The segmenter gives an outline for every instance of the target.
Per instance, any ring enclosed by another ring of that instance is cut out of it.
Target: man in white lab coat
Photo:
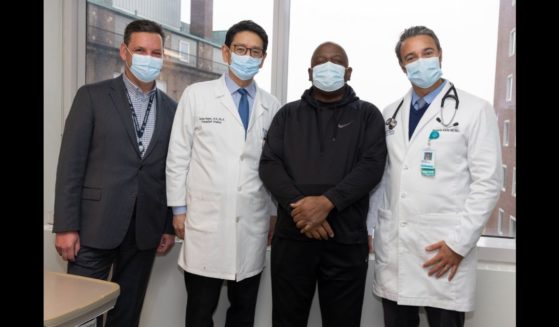
[[[416,26],[404,30],[396,47],[396,54],[402,69],[412,84],[411,90],[402,98],[387,107],[384,112],[388,157],[387,166],[380,189],[372,195],[368,223],[370,231],[374,228],[374,245],[375,257],[373,290],[383,301],[385,326],[419,326],[418,307],[425,307],[430,326],[464,326],[465,312],[473,310],[477,259],[476,244],[499,196],[501,185],[501,156],[497,120],[492,106],[486,101],[458,89],[449,81],[441,78],[442,49],[434,32],[423,26]]]
[[[218,303],[222,282],[226,279],[228,286],[228,297],[231,304],[227,312],[226,326],[253,326],[257,293],[265,258],[270,217],[274,209],[271,200],[258,175],[258,168],[263,142],[272,119],[280,106],[277,99],[256,85],[253,78],[265,61],[268,38],[263,28],[252,21],[240,21],[228,30],[222,50],[223,59],[229,66],[229,70],[216,80],[194,84],[186,88],[180,100],[172,129],[166,168],[168,205],[173,207],[173,223],[177,236],[184,239],[178,262],[184,270],[187,295],[186,326],[213,326],[212,316]]]

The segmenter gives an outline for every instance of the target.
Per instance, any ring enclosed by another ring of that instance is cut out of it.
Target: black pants
[[[360,326],[361,316],[368,263],[368,243],[347,245],[337,243],[333,241],[299,241],[275,237],[272,243],[271,261],[272,293],[273,308],[272,319],[274,327],[307,327],[309,313],[317,284],[323,326],[328,327],[347,327]]]
[[[124,239],[118,248],[107,250],[103,250],[82,246],[74,262],[68,262],[68,273],[105,280],[107,279],[112,265],[113,269],[111,281],[120,285],[120,294],[113,309],[108,312],[105,327],[118,326],[134,327],[139,325],[141,311],[155,256],[156,248],[147,250],[139,250],[136,245],[135,234],[135,221],[134,216]],[[98,317],[97,326],[102,327],[102,317]]]
[[[224,280],[196,275],[185,271],[184,276],[187,293],[187,300],[185,326],[190,327],[213,327],[213,315],[218,304],[221,290]],[[254,324],[254,319],[257,296],[260,282],[261,273],[252,277],[244,279],[238,282],[234,281],[227,281],[228,298],[231,306],[227,309],[225,327],[252,327]]]
[[[384,317],[385,327],[415,327],[419,326],[419,306],[414,306],[398,305],[398,303],[382,298]],[[465,312],[453,311],[439,308],[429,307],[425,307],[429,324],[430,327],[463,327],[465,322]]]

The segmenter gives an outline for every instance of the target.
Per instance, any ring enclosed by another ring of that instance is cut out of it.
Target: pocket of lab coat
[[[378,220],[377,225],[375,229],[375,234],[373,239],[375,255],[375,261],[378,263],[385,263],[389,257],[389,253],[390,245],[392,238],[392,212],[389,210],[378,208]]]
[[[206,232],[213,232],[218,229],[221,206],[221,194],[209,192],[189,192],[187,196],[188,200],[186,228]]]
[[[429,245],[445,239],[456,228],[459,223],[459,215],[454,213],[430,213],[411,217],[407,219],[409,228],[404,228],[399,231],[404,245],[410,252],[415,252],[421,259],[425,261],[434,256],[436,252],[429,252],[425,251],[425,247]]]
[[[437,254],[437,251],[426,251],[425,248],[429,245],[445,239],[457,226],[460,222],[460,215],[455,213],[432,213],[413,216],[407,219],[407,225],[399,230],[401,251],[400,262],[400,269],[408,276],[413,276],[408,279],[406,283],[402,283],[400,291],[402,296],[413,297],[433,296],[442,301],[452,301],[455,297],[455,290],[453,286],[455,280],[449,283],[447,274],[440,278],[428,275],[429,270],[434,267],[423,268],[422,265]]]
[[[270,218],[268,204],[268,199],[260,197],[252,197],[250,201],[252,212],[246,219],[252,220],[249,226],[249,230],[256,235],[261,234],[268,233],[269,223]]]

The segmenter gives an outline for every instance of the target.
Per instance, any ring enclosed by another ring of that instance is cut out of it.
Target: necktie
[[[428,103],[422,98],[420,98],[416,101],[416,105],[414,109],[417,111],[423,110],[426,104],[428,107]]]
[[[426,110],[429,105],[423,98],[419,98],[415,103],[413,107],[414,110],[410,110],[410,118],[408,128],[409,126],[408,134],[410,140],[416,127],[421,118],[426,111]]]
[[[245,130],[245,134],[248,126],[249,116],[249,110],[248,93],[246,89],[242,88],[238,89],[238,91],[241,95],[241,97],[238,108],[240,117],[242,121]]]

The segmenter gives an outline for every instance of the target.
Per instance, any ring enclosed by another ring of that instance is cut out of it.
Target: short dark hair
[[[230,47],[233,39],[236,34],[240,32],[247,31],[252,32],[256,34],[262,39],[263,43],[263,49],[265,53],[268,45],[268,38],[267,34],[263,28],[259,25],[251,20],[243,20],[230,27],[226,34],[225,41],[225,46]]]
[[[161,25],[153,21],[143,19],[141,20],[136,20],[129,23],[126,27],[124,33],[124,42],[127,46],[129,44],[132,33],[141,32],[156,33],[160,35],[162,39],[163,45],[165,40],[165,35]]]
[[[395,50],[398,59],[401,64],[402,60],[400,52],[402,43],[408,38],[420,35],[426,35],[431,37],[435,42],[438,50],[440,51],[441,49],[438,37],[435,34],[432,30],[424,26],[412,26],[412,27],[405,29],[400,36],[399,40],[396,45]]]

